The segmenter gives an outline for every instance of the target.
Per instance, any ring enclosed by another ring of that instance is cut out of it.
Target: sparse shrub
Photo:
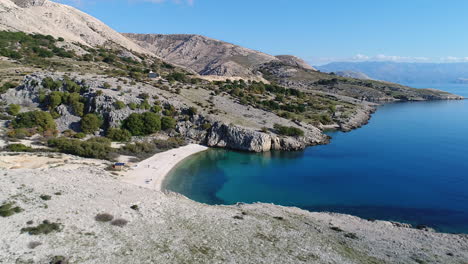
[[[27,146],[23,144],[10,144],[5,147],[5,148],[7,151],[16,152],[28,152],[32,150],[32,148]]]
[[[138,108],[141,109],[145,110],[149,110],[151,107],[151,106],[147,100],[144,100],[139,106]]]
[[[114,128],[112,128],[107,131],[107,137],[113,141],[124,142],[130,141],[132,135],[128,130],[124,129]]]
[[[132,114],[123,121],[122,128],[129,130],[132,135],[137,136],[141,136],[151,134],[156,132],[161,129],[161,120],[159,116],[154,113],[150,112],[146,112],[142,114],[134,113]]]
[[[27,233],[31,235],[49,234],[49,233],[62,231],[61,230],[61,225],[58,223],[51,222],[45,219],[42,223],[35,227],[29,227],[23,228],[21,229],[21,233]]]
[[[114,107],[118,110],[122,109],[126,107],[125,103],[122,101],[118,101],[114,102]]]
[[[334,226],[330,227],[331,230],[338,232],[342,232],[343,230],[341,228]]]
[[[278,134],[288,136],[293,136],[295,137],[304,135],[304,131],[298,128],[294,127],[288,127],[277,124],[275,124],[274,127]]]
[[[139,106],[135,103],[132,102],[128,104],[128,107],[132,110],[136,110],[138,107]]]
[[[161,128],[164,130],[174,129],[176,126],[176,120],[174,118],[167,116],[165,116],[161,118]]]
[[[51,200],[52,197],[49,195],[40,195],[40,198],[45,201],[50,200]]]
[[[95,138],[91,138],[86,141],[81,141],[76,139],[60,138],[53,138],[48,141],[48,147],[55,148],[59,151],[65,153],[79,156],[88,158],[105,159],[110,159],[109,153],[110,154],[112,150],[111,146],[111,141],[106,138],[99,137]]]
[[[202,129],[204,130],[208,130],[212,127],[211,123],[205,123],[202,125]]]
[[[14,128],[37,128],[39,132],[44,131],[50,129],[56,130],[56,126],[55,122],[50,114],[50,113],[42,111],[34,111],[30,112],[26,112],[18,114],[12,124]]]
[[[90,113],[88,114],[86,114],[82,119],[80,123],[82,131],[89,134],[93,133],[99,129],[103,123],[103,122],[96,114]]]
[[[116,219],[111,222],[111,226],[112,225],[120,227],[125,227],[123,226],[127,225],[128,221],[124,219],[123,219],[119,218],[121,219]]]
[[[18,114],[19,114],[21,108],[20,105],[14,104],[10,104],[7,111],[8,113],[9,114],[15,116]]]
[[[138,211],[139,209],[138,205],[132,205],[130,208],[133,210]]]
[[[162,110],[161,106],[157,105],[154,105],[151,110],[152,110],[152,112],[156,113],[160,113]]]
[[[103,87],[102,85],[103,89],[110,89],[111,87],[112,86],[108,83],[107,82],[103,83]]]
[[[60,81],[59,80],[55,81],[50,77],[47,77],[42,80],[41,84],[44,88],[49,89],[53,91],[59,90],[63,85],[64,84]]]
[[[351,239],[358,239],[358,236],[354,233],[346,233],[344,236]]]
[[[76,133],[74,136],[74,138],[81,139],[85,138],[86,136],[86,134],[82,132],[78,132],[80,133]]]
[[[106,213],[100,213],[95,216],[95,220],[99,222],[108,222],[112,221],[114,217],[113,216],[113,215]]]
[[[7,217],[13,215],[13,214],[22,212],[23,210],[21,207],[17,206],[16,207],[14,203],[4,203],[4,204],[0,206],[0,216],[3,217]]]

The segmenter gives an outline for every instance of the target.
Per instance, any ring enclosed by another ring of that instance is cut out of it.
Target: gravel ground
[[[385,221],[370,222],[353,216],[323,213],[312,213],[298,209],[265,204],[226,206],[211,206],[198,203],[176,194],[159,192],[125,183],[120,178],[105,170],[107,163],[64,155],[50,158],[53,164],[41,157],[45,165],[32,169],[0,169],[0,202],[14,202],[25,211],[0,219],[2,226],[0,233],[0,263],[48,263],[56,256],[63,256],[73,263],[468,263],[468,237],[464,235],[445,234],[413,229]],[[21,233],[21,228],[39,225],[44,220],[61,224],[61,231],[38,235]],[[129,221],[122,227],[94,220],[99,213],[107,213]],[[23,161],[28,158],[34,161],[35,155],[24,154],[17,157]],[[50,200],[43,200],[44,195],[50,195]],[[0,159],[11,156],[4,154]],[[57,162],[62,157],[63,163]]]

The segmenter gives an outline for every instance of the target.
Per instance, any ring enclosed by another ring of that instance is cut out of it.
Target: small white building
[[[151,79],[159,78],[159,74],[156,73],[152,71],[151,70],[148,74],[148,78],[153,78]]]

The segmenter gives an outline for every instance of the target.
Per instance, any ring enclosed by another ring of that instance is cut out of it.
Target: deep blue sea
[[[348,133],[336,132],[330,133],[332,140],[329,145],[315,146],[299,152],[275,152],[256,154],[215,149],[200,153],[186,159],[173,170],[164,184],[166,189],[180,193],[196,201],[211,204],[233,204],[239,202],[264,202],[297,207],[313,211],[327,211],[351,214],[369,219],[391,220],[409,223],[427,225],[444,232],[468,233],[468,100],[452,101],[418,102],[389,104],[379,107],[368,125]],[[468,97],[468,86],[458,85],[447,85],[435,87],[431,86]]]

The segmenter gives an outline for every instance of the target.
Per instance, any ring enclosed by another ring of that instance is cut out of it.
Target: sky
[[[74,6],[104,22],[119,32],[173,34],[177,33],[192,34],[199,34],[240,45],[274,55],[289,54],[299,56],[313,65],[319,65],[334,61],[390,61],[413,62],[468,62],[468,1],[464,0],[60,0],[60,2]]]

